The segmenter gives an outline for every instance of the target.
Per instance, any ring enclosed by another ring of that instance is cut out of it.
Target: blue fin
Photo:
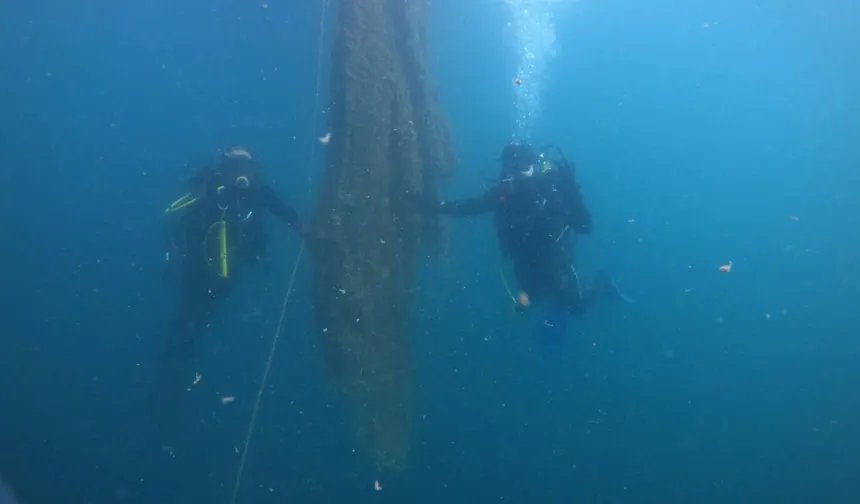
[[[547,308],[544,318],[540,321],[539,334],[542,344],[549,349],[556,349],[561,347],[567,331],[567,323],[569,315],[567,311],[560,303],[551,301],[547,304]]]
[[[624,294],[618,287],[611,273],[606,270],[597,272],[595,280],[595,287],[602,295],[614,300],[621,301],[628,304],[636,304],[636,300]]]

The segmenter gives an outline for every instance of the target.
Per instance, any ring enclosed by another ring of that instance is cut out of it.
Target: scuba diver
[[[467,216],[493,212],[499,246],[504,256],[512,259],[516,279],[521,291],[515,303],[521,310],[536,302],[546,301],[549,308],[541,330],[549,339],[558,340],[566,330],[567,314],[583,314],[593,302],[603,297],[632,302],[618,291],[610,274],[604,271],[599,272],[589,286],[582,286],[575,267],[573,251],[577,236],[591,234],[593,226],[591,215],[584,202],[575,175],[575,167],[556,149],[558,156],[553,158],[546,152],[538,152],[525,142],[512,141],[504,146],[501,156],[502,174],[482,196],[458,201],[417,201],[423,212],[459,216]]]
[[[180,297],[178,310],[173,321],[172,332],[165,364],[170,367],[181,366],[192,358],[194,347],[208,325],[216,301],[225,297],[241,272],[241,264],[253,266],[265,255],[266,245],[262,216],[264,210],[268,210],[300,236],[305,236],[296,211],[281,201],[272,189],[261,180],[259,166],[245,147],[237,146],[226,151],[217,165],[203,169],[190,180],[187,194],[172,203],[164,212],[172,219],[170,231],[166,275],[170,279],[178,277]],[[179,374],[185,370],[175,369]]]

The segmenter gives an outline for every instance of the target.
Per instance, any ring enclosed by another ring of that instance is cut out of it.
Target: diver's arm
[[[477,215],[494,211],[500,200],[501,194],[498,188],[494,187],[478,197],[452,201],[445,201],[424,203],[421,208],[430,213],[442,214],[456,216],[468,216]]]
[[[583,200],[578,184],[571,179],[565,185],[565,197],[568,210],[568,225],[579,234],[590,234],[593,229],[592,217]]]
[[[262,185],[259,190],[263,206],[271,212],[294,231],[300,234],[302,233],[302,227],[301,222],[297,213],[293,208],[285,204],[270,187],[266,185]]]
[[[189,192],[193,197],[203,197],[207,196],[209,181],[212,177],[214,173],[214,169],[211,167],[206,167],[201,170],[190,178],[187,184]]]

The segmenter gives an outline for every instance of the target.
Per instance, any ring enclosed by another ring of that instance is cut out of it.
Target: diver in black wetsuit
[[[264,255],[266,246],[262,215],[266,209],[299,235],[304,236],[301,223],[296,212],[280,200],[273,190],[260,179],[259,167],[247,149],[234,146],[223,155],[219,164],[202,170],[190,180],[188,193],[174,202],[164,211],[173,219],[170,233],[167,274],[171,277],[179,277],[180,287],[179,307],[174,319],[167,360],[179,364],[191,358],[194,346],[208,324],[216,301],[225,297],[241,271],[242,263],[253,266]]]
[[[580,283],[574,263],[573,249],[577,236],[592,233],[592,219],[580,193],[580,188],[575,179],[574,167],[561,156],[553,160],[545,153],[539,153],[526,143],[512,142],[504,146],[501,157],[502,171],[499,181],[480,197],[450,202],[420,202],[421,209],[428,212],[462,216],[494,212],[499,245],[504,255],[512,259],[518,284],[526,296],[520,295],[522,308],[532,301],[551,300],[569,313],[580,314],[601,295],[606,294],[622,297],[616,289],[608,273],[600,272],[592,285],[584,287]]]

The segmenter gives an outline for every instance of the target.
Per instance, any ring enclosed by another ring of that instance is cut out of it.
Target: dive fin
[[[636,304],[636,300],[624,294],[618,287],[611,273],[604,270],[598,272],[595,277],[595,287],[600,294],[601,295],[613,300],[620,301],[629,304]]]

